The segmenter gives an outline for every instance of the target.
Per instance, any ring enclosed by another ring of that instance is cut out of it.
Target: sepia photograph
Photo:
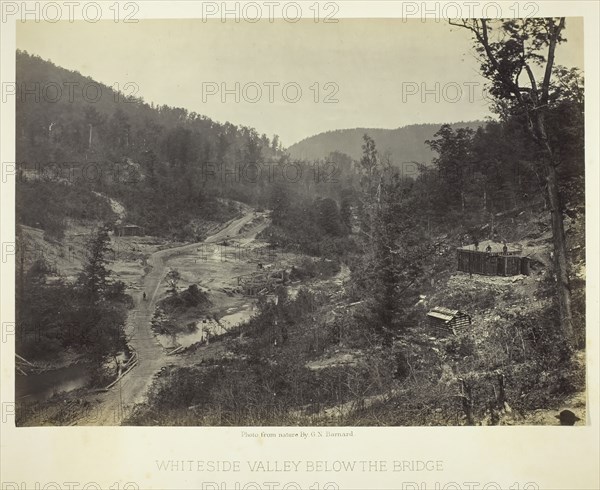
[[[305,4],[302,18],[290,7],[269,17],[252,2],[225,14],[209,1],[198,18],[135,19],[135,3],[126,1],[111,11],[119,19],[16,22],[15,163],[10,172],[15,186],[14,417],[16,426],[192,426],[245,427],[242,437],[267,437],[260,427],[323,427],[330,438],[351,438],[356,427],[493,426],[586,426],[588,422],[586,378],[586,203],[583,17],[538,17],[524,5],[508,18],[340,18],[334,2]]]

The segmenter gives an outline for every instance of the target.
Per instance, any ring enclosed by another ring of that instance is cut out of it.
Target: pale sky
[[[487,103],[482,97],[482,80],[467,32],[443,22],[402,21],[394,19],[342,19],[337,23],[326,24],[303,20],[297,23],[260,21],[256,23],[190,20],[142,20],[136,24],[97,22],[18,23],[17,47],[109,85],[133,82],[140,88],[137,94],[148,102],[183,107],[218,121],[255,127],[259,133],[278,134],[285,147],[321,131],[359,127],[395,128],[414,123],[438,123],[482,119],[489,115]],[[581,19],[571,18],[567,20],[567,42],[557,49],[557,63],[583,68],[583,35]],[[240,102],[236,103],[234,94],[227,95],[224,103],[221,98],[221,83],[234,91],[236,81],[239,85]],[[296,103],[290,102],[297,94],[297,85],[303,92]],[[323,103],[329,93],[337,103]],[[273,102],[269,96],[269,83],[280,83],[272,86]],[[252,84],[258,84],[263,92],[260,96]],[[429,95],[422,94],[422,88],[430,89]],[[282,86],[291,84],[284,95]],[[313,100],[319,86],[318,101]],[[208,93],[216,88],[217,94]]]

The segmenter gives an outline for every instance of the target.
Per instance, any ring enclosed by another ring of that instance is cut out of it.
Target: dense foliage
[[[127,220],[146,227],[148,233],[186,238],[194,237],[194,219],[220,219],[231,217],[231,212],[219,204],[216,198],[230,196],[239,200],[256,201],[260,191],[260,185],[250,185],[243,172],[245,164],[276,161],[282,156],[276,136],[273,143],[266,135],[259,135],[254,129],[229,123],[219,124],[206,117],[185,109],[154,105],[130,94],[131,89],[106,86],[78,73],[61,68],[34,55],[17,51],[16,77],[18,92],[16,98],[17,119],[16,154],[19,167],[17,213],[22,223],[49,229],[57,236],[64,230],[64,218],[86,218],[115,219],[104,212],[92,190],[115,198],[127,209]]]
[[[101,228],[89,241],[87,259],[75,283],[71,283],[55,275],[43,259],[38,259],[23,277],[19,278],[17,286],[16,317],[18,326],[15,349],[22,355],[32,360],[55,358],[69,348],[87,353],[89,360],[93,361],[98,368],[104,360],[126,349],[124,330],[127,311],[134,303],[125,292],[125,284],[111,279],[111,274],[107,267],[107,258],[111,252],[107,230]]]

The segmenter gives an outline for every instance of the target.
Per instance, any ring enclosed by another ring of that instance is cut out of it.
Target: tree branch
[[[549,94],[549,89],[553,66],[554,65],[555,51],[560,33],[565,26],[565,18],[561,16],[558,26],[552,28],[549,37],[549,41],[548,54],[544,77],[542,85],[542,93],[541,102],[543,105],[547,103]]]

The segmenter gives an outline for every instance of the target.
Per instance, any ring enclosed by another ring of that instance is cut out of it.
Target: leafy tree
[[[552,107],[569,95],[556,88],[553,78],[561,77],[555,66],[555,55],[557,47],[565,40],[563,33],[566,18],[527,18],[506,20],[476,19],[463,19],[459,21],[448,21],[453,25],[467,29],[472,33],[476,49],[481,58],[481,72],[490,82],[490,93],[496,101],[496,110],[504,115],[517,114],[525,118],[530,136],[541,152],[540,165],[545,180],[547,196],[551,214],[554,250],[554,266],[556,275],[560,321],[565,340],[570,344],[573,340],[573,329],[568,261],[562,211],[563,207],[559,190],[557,170],[561,163],[557,142],[553,142],[548,131],[548,118]],[[541,69],[542,77],[536,77],[536,69]]]
[[[108,227],[102,227],[88,240],[86,261],[82,271],[79,275],[78,280],[78,285],[81,295],[85,302],[92,305],[97,304],[103,299],[108,285],[108,279],[111,273],[107,268],[109,254],[114,253],[110,246],[110,238],[108,234]]]
[[[244,164],[256,164],[261,163],[262,157],[262,147],[268,147],[268,138],[266,142],[261,140],[254,130],[248,133],[249,135],[245,145],[243,159],[244,157]]]
[[[346,191],[342,193],[340,208],[340,218],[347,231],[350,231],[352,228],[352,218],[353,196],[350,191]]]
[[[178,284],[181,279],[181,275],[177,270],[173,269],[167,273],[166,278],[167,282],[171,288],[171,293],[176,294],[177,292],[177,288]]]
[[[288,186],[282,183],[276,183],[272,188],[269,202],[269,206],[272,210],[272,221],[274,225],[280,225],[284,224],[289,215],[291,207],[290,192]]]
[[[339,236],[343,234],[343,229],[340,215],[337,203],[333,199],[327,198],[315,201],[318,223],[325,233],[334,236]]]
[[[471,145],[474,133],[473,129],[467,128],[460,128],[454,131],[451,126],[446,124],[442,126],[438,132],[434,135],[436,139],[432,140],[427,140],[425,143],[438,153],[438,157],[434,158],[433,162],[437,169],[446,188],[444,195],[449,197],[454,205],[458,201],[462,213],[465,213],[465,195],[468,183],[471,178],[471,173],[473,169],[471,151]]]
[[[280,143],[279,136],[276,134],[274,134],[272,138],[272,143],[271,141],[272,148],[274,151],[278,151],[280,148]]]
[[[167,160],[172,166],[180,168],[185,168],[194,158],[192,142],[192,135],[190,130],[180,126],[168,133],[165,143],[166,156]]]
[[[113,145],[118,149],[122,150],[130,145],[130,124],[129,119],[121,108],[116,108],[118,109],[114,112],[110,121],[110,135]]]
[[[376,176],[378,183],[375,191],[373,185],[363,186],[363,231],[368,224],[368,231],[363,234],[363,240],[366,244],[364,254],[357,268],[353,269],[353,276],[360,291],[361,297],[366,298],[368,314],[364,321],[371,325],[371,329],[378,334],[385,344],[389,345],[395,334],[403,329],[402,320],[404,307],[412,302],[411,288],[423,274],[423,262],[430,254],[423,228],[417,221],[419,215],[412,199],[408,199],[412,185],[409,180],[402,178],[397,169],[390,165],[381,166],[378,161],[376,146],[370,138],[365,138],[363,166],[371,176]]]
[[[92,148],[93,140],[94,129],[99,127],[104,124],[104,117],[99,113],[95,107],[91,106],[86,106],[84,110],[84,117],[85,121],[89,128],[88,143],[87,147],[90,149]]]
[[[368,191],[368,195],[371,196],[375,178],[375,172],[379,165],[379,157],[374,140],[366,134],[363,135],[364,144],[362,145],[363,155],[360,161],[360,164],[363,170],[366,175],[365,180]]]
[[[125,284],[120,281],[110,282],[111,271],[107,268],[108,262],[107,258],[112,251],[107,226],[99,229],[95,235],[89,240],[86,261],[77,281],[77,288],[79,292],[80,300],[75,303],[72,314],[73,330],[77,335],[76,341],[88,347],[91,355],[99,367],[106,357],[114,356],[125,348],[124,328],[127,308],[133,305],[131,298],[125,292]]]

